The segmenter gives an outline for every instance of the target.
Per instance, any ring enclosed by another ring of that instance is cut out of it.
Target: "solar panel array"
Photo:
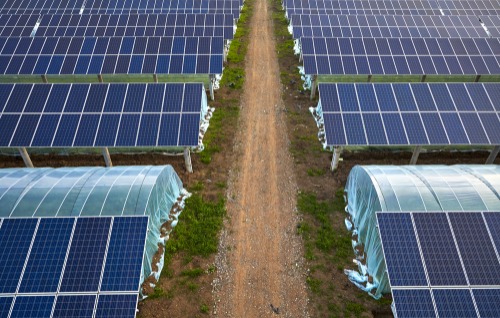
[[[134,73],[177,74],[222,74],[224,38],[220,37],[43,37],[39,38],[29,37],[0,38],[0,74],[130,74]]]
[[[480,18],[484,25],[488,30],[488,31],[492,37],[500,37],[500,16],[482,16]]]
[[[0,274],[2,281],[0,288],[0,316],[8,317],[135,317],[148,220],[147,215],[138,217],[103,217],[2,219],[0,227]]]
[[[500,15],[500,4],[499,0],[402,0],[393,0],[389,1],[383,0],[315,0],[308,1],[295,0],[284,0],[284,6],[288,16],[295,14],[323,14],[336,15],[340,14],[373,15]]]
[[[327,146],[368,145],[500,145],[500,84],[494,83],[481,84],[477,83],[447,83],[379,84],[368,83],[348,84],[331,84],[319,83],[321,111]]]
[[[193,36],[222,37],[225,39],[233,39],[233,33],[234,17],[230,14],[147,14],[135,15],[131,14],[115,15],[44,15],[41,19],[34,35],[35,36],[77,36]],[[26,35],[27,31],[21,28],[15,30],[11,28],[0,33],[3,36],[11,36]],[[9,25],[13,23],[10,18],[7,22]],[[3,15],[0,19],[0,26],[2,22]],[[8,33],[12,29],[13,34]],[[35,25],[33,22],[33,29]]]
[[[403,15],[399,16],[389,15],[291,15],[291,24],[293,28],[293,37],[297,39],[304,37],[367,37],[376,38],[383,37],[387,38],[394,37],[464,37],[468,38],[473,37],[488,37],[490,36],[482,26],[477,16],[433,16]],[[487,15],[484,20],[490,21]]]
[[[53,0],[8,0],[0,4],[0,14],[78,14],[82,13],[101,14],[156,13],[222,13],[233,14],[237,19],[242,5],[242,0],[200,0],[196,1],[188,0],[178,0],[174,1],[162,0],[134,0],[126,1],[94,0],[71,0],[67,1]]]
[[[0,147],[112,147],[129,146],[134,147],[157,146],[198,146],[202,105],[204,90],[202,83],[179,84],[175,83],[149,84],[100,84],[0,84]]]
[[[500,310],[497,305],[500,300],[500,260],[498,252],[500,245],[500,212],[377,212],[378,226],[393,296],[394,306],[397,317],[499,317]]]
[[[323,38],[319,37],[307,38],[301,38],[305,74],[353,74],[357,75],[366,74],[389,74],[393,75],[410,74],[420,75],[427,74],[454,74],[461,75],[500,74],[500,39],[496,38]]]

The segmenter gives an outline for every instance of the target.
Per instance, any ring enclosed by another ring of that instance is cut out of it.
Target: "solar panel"
[[[323,38],[319,37],[311,38],[301,37],[301,43],[305,74],[315,75],[380,74],[416,75],[431,74],[473,75],[488,74],[500,74],[500,40],[496,38],[473,38],[469,39],[451,38],[375,38],[376,48],[372,38]],[[378,49],[379,45],[383,50]]]
[[[194,147],[199,145],[199,136],[204,90],[202,83],[123,84],[102,84],[0,84],[0,98],[6,101],[4,110],[0,113],[0,147],[105,147],[125,146],[140,147],[147,146]],[[34,99],[30,96],[36,91],[39,98]]]
[[[486,317],[497,317],[499,312],[496,305],[500,297],[500,290],[496,270],[500,264],[493,234],[497,235],[496,228],[497,222],[500,218],[498,212],[376,212],[380,237],[386,259],[387,270],[391,284],[395,311],[398,317]],[[415,284],[411,281],[406,285],[394,285],[393,281],[394,273],[397,278],[405,264],[410,276],[415,269],[410,265],[416,261],[424,260],[425,265],[424,269],[427,283],[422,285]],[[416,239],[419,249],[419,256],[415,256],[415,250],[406,242]],[[400,246],[393,249],[395,236],[400,238]],[[387,260],[398,258],[399,263]]]
[[[498,16],[481,16],[480,18],[484,25],[487,29],[489,33],[492,37],[500,37],[500,16],[496,15]]]
[[[9,14],[0,15],[0,36],[30,36],[37,21],[39,17],[38,15],[33,15]]]
[[[500,91],[500,84],[460,83],[436,83],[386,84],[379,83],[335,84],[319,83],[320,99],[318,113],[322,116],[325,133],[325,146],[372,145],[446,145],[467,144],[496,145],[500,144],[500,122],[499,117],[500,101],[494,92]],[[467,106],[463,105],[462,93],[467,95]]]
[[[230,14],[143,14],[135,15],[131,14],[119,15],[99,15],[78,15],[45,15],[41,17],[39,25],[34,36],[61,36],[96,37],[109,36],[113,37],[128,36],[134,37],[153,36],[159,37],[168,36],[179,36],[222,37],[226,39],[232,39],[234,30],[234,16]],[[153,39],[147,45],[147,53],[156,53],[159,39]],[[116,45],[112,42],[114,47],[120,48],[120,41]],[[29,33],[21,35],[30,35],[34,26],[34,22]],[[2,22],[2,16],[0,16],[0,26]],[[5,34],[8,36],[21,34]]]
[[[304,37],[355,37],[373,38],[406,37],[410,37],[414,38],[423,37],[458,37],[462,38],[479,37],[490,37],[484,29],[476,16],[417,16],[401,15],[403,16],[383,15],[291,15],[290,24],[293,29],[293,37],[297,39]],[[376,39],[371,42],[376,42],[380,46],[387,45]],[[373,43],[373,48],[377,48],[376,43]]]
[[[143,261],[148,220],[146,216],[126,217],[89,217],[0,219],[0,241],[1,251],[0,274],[9,276],[2,280],[2,297],[0,297],[0,315],[14,317],[92,317],[95,311],[97,316],[135,317],[138,293]],[[25,271],[21,272],[24,265]]]
[[[41,38],[27,37],[0,38],[0,74],[130,74],[134,73],[179,74],[222,74],[222,67],[224,44],[224,37],[47,37]],[[18,51],[20,46],[24,48],[22,52]]]

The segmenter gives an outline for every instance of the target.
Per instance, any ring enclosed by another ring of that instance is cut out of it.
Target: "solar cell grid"
[[[198,139],[204,90],[202,84],[191,83],[185,84],[163,84],[37,84],[33,85],[17,84],[21,87],[9,84],[0,84],[0,99],[15,98],[0,114],[0,146],[18,146],[89,147],[126,145],[131,146],[198,146]],[[177,114],[178,119],[161,123],[162,114]],[[186,113],[186,121],[181,123],[179,113]],[[25,101],[28,99],[26,106],[18,101]]]
[[[220,37],[104,37],[97,38],[91,37],[45,37],[43,45],[39,45],[38,38],[10,37],[0,49],[0,74],[95,74],[160,73],[180,74],[184,73],[201,74],[220,74],[222,70],[224,39]],[[15,49],[22,41],[27,41],[23,45],[29,47],[28,54],[15,55]],[[151,54],[146,51],[148,47],[151,52],[159,46],[160,50]],[[210,50],[206,50],[207,45]],[[153,43],[147,46],[149,42]],[[145,59],[148,63],[144,63]]]
[[[404,289],[400,290],[392,288],[392,292],[395,305],[395,309],[399,317],[418,318],[422,318],[426,317],[430,318],[436,316],[434,309],[430,291],[426,289],[416,290],[406,290]]]
[[[313,75],[320,74],[326,75],[335,74],[428,74],[500,74],[500,43],[498,38],[475,38],[467,40],[467,51],[463,40],[458,38],[379,38],[375,39],[376,44],[385,43],[381,46],[384,50],[388,45],[390,53],[378,51],[375,47],[372,39],[366,38],[326,38],[318,37],[313,38],[301,37],[301,55],[304,61],[304,73]],[[327,63],[334,58],[339,65],[332,67],[332,63]],[[375,51],[379,52],[371,55],[366,53]],[[336,48],[340,46],[340,55]],[[327,39],[331,44],[326,46]],[[419,52],[415,51],[418,46]],[[424,47],[428,49],[419,49]]]
[[[372,145],[417,145],[476,144],[493,145],[500,144],[500,122],[497,109],[500,98],[496,98],[496,89],[500,89],[497,84],[489,84],[488,88],[483,84],[441,84],[437,83],[389,84],[319,84],[321,110],[323,114],[326,137],[326,146],[367,144]],[[342,126],[346,136],[337,133],[330,126]],[[337,116],[329,116],[330,112]],[[363,138],[365,130],[367,138]]]

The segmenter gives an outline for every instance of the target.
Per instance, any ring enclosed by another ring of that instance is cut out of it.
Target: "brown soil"
[[[273,24],[268,0],[256,0],[250,28],[250,37],[245,69],[246,77],[240,115],[240,128],[237,133],[235,149],[239,157],[230,177],[227,206],[229,219],[221,236],[221,243],[216,260],[218,275],[214,285],[216,307],[214,311],[219,317],[270,317],[278,313],[285,317],[307,317],[307,298],[301,240],[295,233],[298,217],[296,210],[296,183],[293,171],[293,162],[287,150],[289,145],[286,128],[278,61],[273,34]]]

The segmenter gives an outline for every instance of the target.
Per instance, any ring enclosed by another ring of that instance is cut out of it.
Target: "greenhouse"
[[[351,281],[377,299],[391,290],[387,274],[383,251],[377,226],[376,211],[396,212],[408,211],[500,211],[500,165],[457,165],[453,166],[431,165],[428,166],[355,166],[350,172],[345,189],[348,216],[346,220],[346,227],[353,232],[353,246],[359,271],[345,270]]]
[[[121,216],[148,215],[149,219],[141,279],[141,284],[150,274],[158,278],[162,265],[162,260],[157,264],[158,270],[154,273],[152,263],[153,257],[158,250],[158,243],[163,243],[168,237],[168,231],[161,229],[162,225],[168,221],[174,227],[186,199],[190,194],[184,190],[182,182],[172,167],[168,166],[123,166],[110,168],[94,167],[50,168],[18,168],[0,169],[0,218],[33,217]]]

